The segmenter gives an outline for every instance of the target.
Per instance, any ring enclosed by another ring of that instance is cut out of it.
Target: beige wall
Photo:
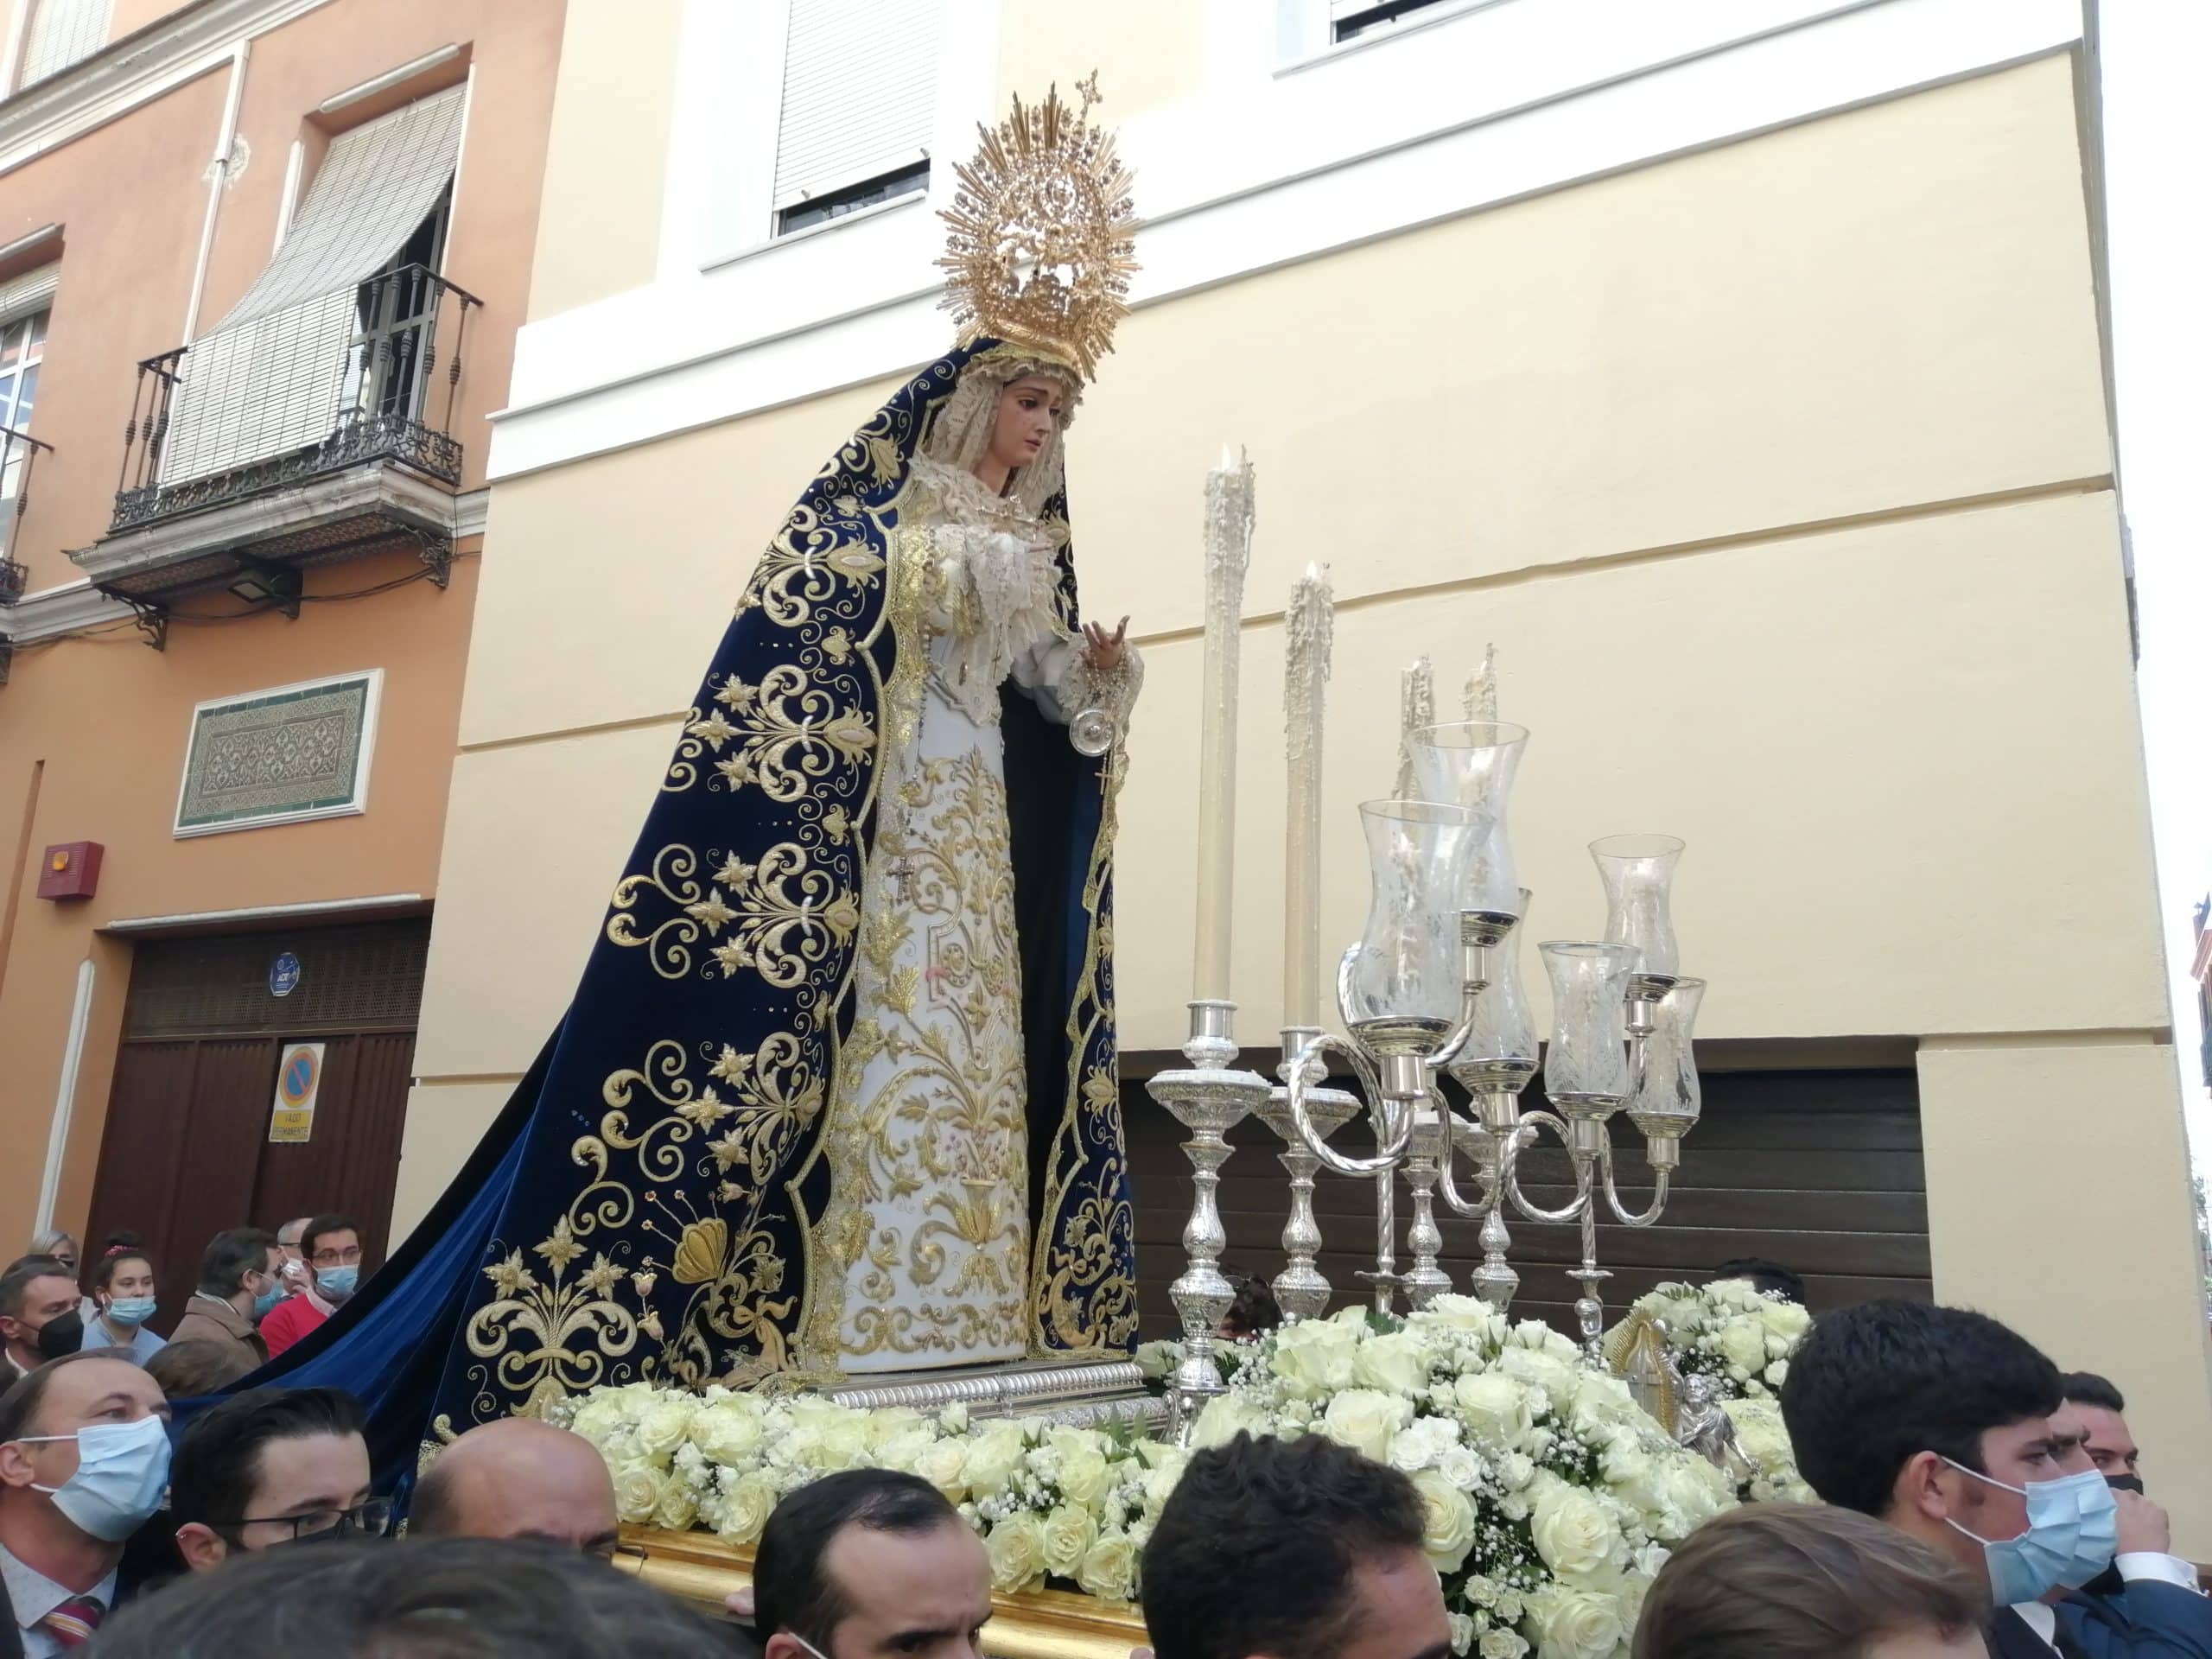
[[[1490,639],[1501,648],[1504,715],[1535,728],[1514,822],[1541,938],[1595,930],[1603,907],[1582,844],[1611,830],[1663,828],[1689,839],[1678,909],[1688,961],[1711,980],[1705,1033],[1721,1039],[1886,1035],[1920,1039],[1938,1293],[2021,1304],[2053,1251],[2081,1286],[2128,1282],[2129,1319],[2079,1295],[2010,1312],[2063,1358],[2142,1380],[2168,1487],[2212,1488],[2212,1433],[2183,1196],[2171,1182],[2100,1211],[2078,1241],[2005,1212],[2063,1154],[2056,1134],[1993,1135],[1991,1113],[2024,1077],[1986,1069],[1990,1054],[2094,1055],[2135,1168],[2178,1169],[2180,1153],[2069,62],[2055,58],[1621,175],[1145,308],[1128,321],[1071,438],[1078,560],[1093,613],[1131,613],[1150,661],[1119,846],[1122,1039],[1133,1050],[1174,1044],[1188,983],[1201,475],[1225,438],[1248,445],[1260,470],[1259,531],[1247,595],[1236,972],[1249,1041],[1274,1025],[1279,972],[1281,597],[1309,560],[1330,563],[1342,604],[1331,702],[1326,937],[1349,939],[1365,899],[1353,803],[1390,786],[1399,667],[1420,652],[1436,657],[1446,702]],[[753,554],[821,459],[882,397],[885,382],[499,484],[470,671],[400,1224],[419,1211],[563,1007],[674,730]],[[1035,7],[1007,24],[1001,81],[1046,79],[1070,43]],[[2187,1548],[2212,1552],[2212,1511],[2183,1508]],[[2035,1256],[1984,1247],[2017,1226],[2041,1229]]]
[[[2177,1551],[2200,1561],[2212,1544],[2212,1437],[2208,1437],[2206,1401],[2212,1366],[2189,1195],[2189,1160],[2176,1098],[2175,1052],[2170,1046],[1928,1042],[1919,1055],[1934,1269],[1944,1298],[2001,1318],[2045,1348],[2063,1368],[2110,1374],[2126,1394],[2150,1492],[2173,1514]]]

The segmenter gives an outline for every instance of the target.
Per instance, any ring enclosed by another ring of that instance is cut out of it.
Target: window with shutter
[[[112,0],[32,0],[33,10],[18,86],[25,86],[54,75],[99,49],[105,43],[112,14]]]
[[[334,431],[359,374],[354,347],[365,336],[360,284],[385,268],[416,238],[448,190],[459,151],[465,88],[454,87],[336,137],[272,260],[238,303],[187,353],[160,463],[163,483],[203,477],[320,442]]]
[[[1331,31],[1329,39],[1335,43],[1343,43],[1411,19],[1414,16],[1450,3],[1450,0],[1329,0]]]
[[[776,232],[782,233],[927,188],[941,0],[791,0],[772,195]]]

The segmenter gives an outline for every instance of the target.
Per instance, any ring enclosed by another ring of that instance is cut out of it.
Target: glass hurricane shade
[[[1372,1046],[1433,1051],[1459,1020],[1463,998],[1458,896],[1482,821],[1478,814],[1452,804],[1389,800],[1364,802],[1359,808],[1370,867],[1371,903],[1360,941],[1347,956],[1340,988],[1346,1024]]]
[[[1489,953],[1489,982],[1476,1000],[1473,1027],[1453,1068],[1457,1072],[1471,1066],[1516,1064],[1533,1071],[1539,1051],[1533,1017],[1527,1001],[1519,962],[1531,900],[1530,890],[1517,889],[1516,913],[1522,922]]]
[[[1507,830],[1510,792],[1529,732],[1523,726],[1496,721],[1459,721],[1416,728],[1407,738],[1417,791],[1423,799],[1457,804],[1479,814],[1485,820],[1478,845],[1466,867],[1459,909],[1511,912],[1521,888]]]
[[[1627,1109],[1638,1131],[1650,1137],[1680,1137],[1695,1125],[1701,1113],[1701,1090],[1693,1056],[1693,1032],[1707,982],[1683,976],[1649,1008],[1652,1028],[1644,1044],[1643,1072]]]
[[[1625,1050],[1625,1001],[1630,977],[1637,971],[1637,952],[1631,945],[1600,941],[1548,941],[1539,945],[1554,996],[1554,1031],[1543,1066],[1545,1092],[1563,1109],[1610,1109],[1624,1103],[1631,1093],[1632,1081]]]
[[[1588,846],[1605,886],[1608,907],[1606,940],[1631,946],[1639,953],[1636,972],[1672,977],[1679,969],[1679,950],[1670,914],[1671,883],[1685,842],[1675,836],[1655,835],[1615,835],[1596,840]]]

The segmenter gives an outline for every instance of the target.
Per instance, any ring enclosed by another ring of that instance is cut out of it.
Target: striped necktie
[[[63,1652],[73,1652],[88,1644],[107,1609],[98,1598],[87,1596],[73,1598],[55,1606],[39,1621],[37,1628],[48,1631]]]

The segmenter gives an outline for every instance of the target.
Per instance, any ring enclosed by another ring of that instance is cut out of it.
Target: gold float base
[[[1135,1608],[1075,1593],[1043,1591],[1008,1595],[994,1593],[995,1615],[982,1634],[982,1650],[993,1659],[1129,1659],[1132,1649],[1148,1643],[1141,1617]],[[623,1543],[644,1553],[638,1573],[648,1582],[713,1614],[721,1614],[729,1594],[751,1585],[753,1550],[726,1544],[710,1534],[625,1526]]]

